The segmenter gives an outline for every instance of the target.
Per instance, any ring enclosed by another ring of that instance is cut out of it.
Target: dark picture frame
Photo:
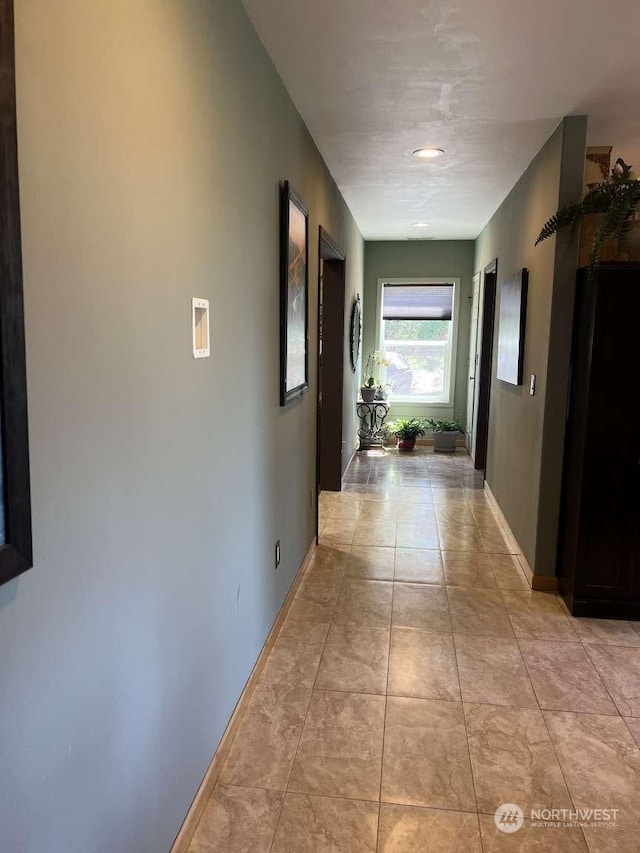
[[[309,268],[309,222],[308,211],[302,200],[286,180],[281,186],[280,201],[280,391],[280,405],[284,406],[292,400],[308,391],[308,292]]]
[[[357,369],[360,352],[361,336],[362,332],[361,311],[361,306],[360,295],[357,293],[352,305],[350,320],[350,363],[352,372],[355,373]]]
[[[0,0],[0,109],[2,117],[0,136],[0,278],[0,468],[3,502],[4,539],[0,547],[0,585],[32,567],[32,545],[24,320],[16,116],[14,22],[13,0]]]
[[[528,290],[528,272],[527,268],[522,268],[513,276],[501,284],[500,295],[498,345],[497,378],[502,381],[517,386],[523,385],[524,351]]]

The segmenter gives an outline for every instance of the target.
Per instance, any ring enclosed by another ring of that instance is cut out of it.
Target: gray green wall
[[[162,853],[169,850],[287,591],[314,535],[314,513],[308,499],[315,482],[315,416],[317,233],[321,223],[348,254],[348,304],[362,285],[363,244],[358,230],[238,0],[16,0],[17,77],[35,568],[0,589],[0,849],[9,853]],[[278,247],[278,181],[288,178],[310,207],[310,392],[285,411],[278,406],[279,370]],[[211,299],[213,357],[198,362],[191,359],[190,297]],[[356,378],[346,373],[345,457],[353,450]],[[282,541],[282,565],[273,571],[275,539]]]
[[[454,407],[450,408],[395,404],[391,401],[390,418],[428,416],[450,418],[455,415],[464,423],[467,389],[469,330],[475,241],[420,241],[367,241],[365,245],[365,271],[363,325],[363,355],[365,359],[369,351],[377,349],[376,308],[378,280],[382,278],[431,277],[457,277],[461,279],[460,307],[457,348]]]
[[[577,251],[575,240],[566,236],[549,239],[535,248],[534,243],[542,225],[562,204],[580,197],[582,191],[586,141],[586,117],[566,118],[550,138],[496,212],[477,240],[475,268],[481,270],[494,259],[498,258],[498,318],[500,283],[522,267],[529,269],[529,290],[525,339],[524,382],[520,388],[496,380],[498,323],[496,319],[490,413],[487,480],[536,575],[554,575],[560,499],[564,433]],[[529,396],[529,377],[534,372],[537,376],[536,396]]]

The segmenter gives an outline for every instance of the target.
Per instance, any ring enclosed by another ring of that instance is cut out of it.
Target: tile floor
[[[359,456],[351,466],[343,492],[321,495],[320,544],[274,647],[190,847],[190,853],[455,853],[640,851],[640,623],[571,618],[558,596],[530,591],[518,559],[517,548],[498,521],[466,456],[442,457],[423,449],[409,455]],[[580,827],[564,822],[542,828],[527,820],[516,834],[500,833],[492,819],[497,806],[508,801],[519,805],[527,818],[533,808],[618,808],[617,828]]]

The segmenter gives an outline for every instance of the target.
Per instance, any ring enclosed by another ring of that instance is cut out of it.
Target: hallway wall
[[[563,234],[535,246],[535,241],[543,223],[563,204],[581,197],[586,144],[587,118],[581,116],[566,118],[554,132],[477,239],[475,270],[483,270],[493,259],[498,258],[498,288],[490,412],[488,458],[486,477],[535,574],[554,576],[560,497],[577,252],[577,243],[571,235]],[[526,327],[523,386],[515,387],[496,379],[500,284],[524,266],[529,269],[529,292]],[[529,396],[529,376],[534,372],[538,378],[536,396]]]
[[[392,402],[390,417],[432,417],[453,418],[454,414],[464,423],[466,407],[469,333],[475,241],[464,240],[366,241],[365,250],[363,345],[363,356],[365,360],[369,352],[378,348],[376,321],[376,311],[378,278],[403,278],[415,276],[430,277],[459,277],[461,281],[460,306],[457,348],[454,406],[450,408],[409,405]]]
[[[317,236],[321,223],[347,252],[347,307],[362,283],[363,244],[359,231],[238,0],[16,0],[17,75],[35,567],[0,590],[0,849],[9,853],[162,853],[169,850],[315,530],[309,498],[315,483]],[[278,182],[288,178],[310,208],[310,392],[284,411],[279,406]],[[190,309],[193,295],[211,299],[212,358],[196,362],[191,355]],[[345,458],[354,449],[356,377],[348,371],[345,392]],[[282,566],[274,572],[274,542],[282,540]]]

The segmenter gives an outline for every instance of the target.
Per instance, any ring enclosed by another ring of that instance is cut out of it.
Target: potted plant
[[[364,382],[360,390],[363,402],[373,402],[376,398],[378,392],[378,388],[375,375],[376,371],[376,365],[384,365],[388,364],[387,360],[382,357],[380,351],[373,351],[368,354],[364,375]]]
[[[451,421],[444,419],[428,419],[427,424],[428,428],[433,432],[435,453],[446,453],[451,454],[456,452],[456,444],[458,436],[463,434],[463,429],[459,422],[455,420]]]
[[[640,204],[640,182],[630,166],[619,157],[608,181],[590,184],[586,193],[580,201],[569,204],[563,207],[545,223],[536,241],[536,245],[566,227],[575,226],[587,216],[598,215],[598,223],[595,232],[589,260],[589,278],[592,279],[597,269],[605,246],[610,244],[612,257],[622,251],[627,251],[633,257],[640,259],[640,220],[636,219],[636,213]]]
[[[426,431],[424,421],[417,419],[400,419],[389,425],[391,433],[396,436],[398,450],[405,451],[410,451],[414,449],[417,438],[423,436]]]

